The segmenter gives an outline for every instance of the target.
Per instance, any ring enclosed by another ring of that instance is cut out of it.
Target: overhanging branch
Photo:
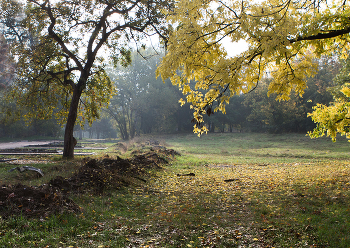
[[[300,36],[294,39],[289,39],[290,42],[293,43],[300,41],[315,40],[319,40],[333,38],[347,34],[349,34],[350,32],[350,26],[349,26],[339,30],[330,30],[326,32],[319,33],[314,35],[306,36]]]

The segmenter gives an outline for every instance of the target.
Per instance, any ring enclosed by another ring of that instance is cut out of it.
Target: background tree
[[[128,50],[131,41],[138,42],[147,35],[147,31],[152,30],[162,35],[163,16],[162,11],[170,8],[170,1],[156,1],[142,0],[128,1],[110,0],[112,1],[96,0],[73,1],[27,0],[24,6],[24,14],[16,10],[19,3],[14,0],[5,0],[10,4],[1,6],[1,19],[6,19],[9,7],[15,10],[21,21],[19,26],[6,26],[5,33],[11,42],[11,54],[16,60],[16,80],[13,84],[12,91],[8,98],[16,99],[19,105],[27,107],[28,112],[40,118],[48,118],[52,116],[56,106],[62,106],[56,115],[66,121],[65,128],[63,157],[74,157],[74,146],[73,129],[78,116],[84,122],[86,117],[90,123],[99,116],[99,110],[103,105],[108,103],[114,89],[104,69],[106,59],[126,65],[130,62],[130,54]],[[21,40],[19,33],[7,31],[20,29],[25,30],[30,40]]]
[[[243,93],[240,95],[236,95],[231,98],[230,103],[226,108],[226,114],[218,112],[209,116],[204,116],[204,121],[206,125],[209,132],[213,132],[217,131],[224,132],[240,132],[244,130],[250,131],[250,127],[248,125],[247,118],[250,113],[251,109],[249,106],[244,105],[244,101],[246,97]]]
[[[14,65],[11,59],[11,57],[9,53],[9,47],[3,35],[0,34],[0,90],[4,90],[9,84],[12,81],[13,77],[14,69]]]
[[[317,137],[321,137],[325,135],[331,137],[335,142],[337,134],[345,135],[348,138],[350,138],[350,78],[350,59],[348,58],[343,61],[343,66],[334,80],[334,86],[330,90],[333,94],[334,99],[329,105],[325,103],[320,103],[315,106],[313,112],[309,114],[314,122],[317,124],[316,128],[311,132],[309,132],[309,135],[314,138]]]
[[[316,75],[307,79],[305,92],[302,97],[301,97],[293,93],[288,101],[278,102],[274,100],[277,95],[271,94],[269,98],[267,95],[269,83],[272,79],[264,79],[255,90],[249,94],[245,95],[244,103],[251,108],[250,114],[248,117],[248,126],[250,126],[252,131],[265,131],[274,133],[289,132],[306,132],[315,128],[315,123],[307,116],[312,110],[312,106],[313,106],[319,103],[328,104],[332,99],[332,95],[328,89],[334,85],[333,80],[339,68],[339,64],[336,58],[332,57],[323,57],[323,58],[316,60],[318,67],[318,71]]]
[[[110,105],[106,110],[111,117],[116,121],[122,140],[128,140],[141,133],[158,133],[171,132],[178,129],[177,112],[179,108],[178,101],[178,89],[171,85],[169,81],[164,84],[161,79],[156,79],[155,72],[161,56],[155,55],[153,49],[141,50],[140,53],[132,52],[132,62],[130,66],[126,68],[118,67],[108,71],[110,77],[118,90],[116,95],[113,98]]]
[[[117,138],[117,131],[113,126],[112,119],[103,113],[101,113],[101,118],[93,122],[92,125],[87,125],[87,127],[80,131],[87,131],[89,135],[88,134],[88,138],[105,139]],[[79,139],[82,139],[83,137],[79,135]],[[80,128],[79,124],[76,128]]]
[[[155,62],[152,67],[153,71],[152,75],[149,79],[153,81],[148,84],[147,91],[142,94],[140,100],[142,104],[141,113],[141,122],[140,131],[143,133],[173,133],[178,131],[181,127],[181,119],[183,120],[186,119],[185,122],[189,123],[191,119],[185,116],[180,116],[180,106],[178,102],[179,96],[179,92],[178,88],[172,85],[169,80],[163,83],[161,79],[156,79],[154,72],[158,65]],[[159,62],[159,58],[157,58],[157,62]]]
[[[307,118],[307,107],[308,103],[305,99],[300,97],[297,95],[292,95],[288,101],[279,102],[275,101],[276,94],[271,94],[269,98],[267,95],[268,89],[268,83],[271,79],[260,83],[258,88],[249,94],[246,95],[244,103],[251,108],[250,114],[247,118],[248,124],[252,131],[276,133],[291,132],[307,132],[305,128],[313,122]]]
[[[168,52],[159,67],[157,72],[163,79],[171,78],[173,84],[177,84],[194,110],[194,117],[197,123],[194,132],[201,134],[208,129],[201,125],[205,114],[217,111],[225,112],[225,107],[233,95],[249,92],[257,86],[267,71],[273,79],[268,85],[268,94],[275,93],[278,100],[285,100],[289,98],[292,91],[299,95],[304,93],[306,85],[306,79],[317,72],[317,64],[313,57],[335,52],[344,55],[349,48],[349,40],[350,24],[349,20],[350,10],[348,2],[341,0],[331,2],[310,0],[302,1],[278,0],[257,2],[244,0],[218,1],[203,1],[181,0],[177,4],[173,12],[169,12],[169,21],[176,25],[170,36],[168,44]],[[246,40],[249,46],[248,50],[231,57],[227,53],[227,49],[234,49],[235,42]],[[191,88],[190,80],[196,80],[195,86]],[[223,46],[224,42],[231,44]]]

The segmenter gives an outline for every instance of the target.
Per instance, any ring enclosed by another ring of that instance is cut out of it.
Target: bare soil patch
[[[3,185],[0,189],[0,213],[3,218],[6,218],[12,216],[17,216],[21,215],[29,217],[39,217],[43,218],[53,214],[65,212],[76,212],[80,211],[80,207],[76,204],[64,194],[58,191],[47,185],[45,185],[38,187],[28,187],[21,184],[13,186],[9,186]]]

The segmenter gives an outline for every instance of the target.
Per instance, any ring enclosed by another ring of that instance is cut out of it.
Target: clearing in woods
[[[336,144],[327,139],[312,140],[303,135],[295,134],[278,135],[237,133],[235,134],[209,134],[199,138],[193,135],[164,136],[153,138],[161,140],[161,144],[182,154],[173,158],[173,154],[161,154],[141,140],[123,145],[130,148],[125,154],[119,151],[120,144],[104,143],[107,149],[99,152],[109,156],[97,161],[118,160],[117,156],[127,159],[153,151],[166,160],[154,162],[159,166],[150,166],[137,175],[119,176],[119,181],[126,183],[120,187],[107,187],[102,191],[57,192],[57,197],[67,197],[79,207],[79,211],[64,211],[37,218],[27,218],[24,214],[1,219],[0,247],[120,247],[350,247],[350,227],[349,190],[350,186],[349,143],[340,138]],[[6,171],[14,166],[0,163],[1,184],[7,184],[10,180],[29,185],[40,185],[60,176],[64,179],[71,179],[81,171],[81,166],[89,163],[92,168],[99,169],[98,163],[80,159],[65,161],[52,157],[49,164],[36,164],[46,175],[42,178],[36,178],[29,174],[13,173]],[[106,173],[99,182],[102,186],[105,179],[109,186],[115,182]]]

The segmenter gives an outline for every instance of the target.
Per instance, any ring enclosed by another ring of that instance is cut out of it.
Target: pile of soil
[[[146,151],[142,149],[140,150],[136,150],[132,152],[133,155],[137,155],[142,154],[148,157],[149,158],[155,155],[165,157],[170,157],[174,158],[176,156],[181,156],[181,154],[176,151],[172,149],[167,149],[166,147],[157,145],[155,146],[150,147],[152,148],[146,148]],[[148,149],[151,151],[147,152],[147,150]]]
[[[74,193],[90,193],[100,194],[109,189],[118,189],[129,185],[136,182],[146,182],[150,177],[149,171],[153,169],[160,169],[173,157],[179,154],[173,150],[164,148],[166,149],[151,150],[147,152],[135,152],[132,158],[128,159],[123,159],[119,157],[115,159],[107,157],[100,159],[86,159],[83,165],[69,178],[64,178],[59,176],[52,179],[48,183],[38,187],[28,187],[20,184],[15,186],[3,186],[0,190],[0,215],[4,218],[21,214],[30,217],[45,217],[54,214],[64,212],[80,212],[80,207],[69,198],[69,194]]]
[[[59,176],[53,179],[49,183],[50,186],[59,190],[62,192],[75,193],[83,193],[87,192],[99,194],[108,189],[117,189],[130,184],[128,178],[132,177],[136,177],[140,175],[144,168],[140,165],[134,165],[127,160],[119,157],[116,159],[105,158],[100,160],[92,159],[88,161],[75,173],[69,178],[64,178]]]
[[[76,204],[64,194],[58,191],[54,190],[50,187],[46,185],[39,187],[28,187],[20,184],[13,186],[2,186],[0,189],[0,213],[3,218],[6,218],[10,216],[17,216],[21,215],[31,217],[40,217],[44,218],[52,214],[56,214],[64,212],[79,212],[80,210],[79,206]]]
[[[118,156],[116,159],[114,159],[107,157],[99,160],[95,159],[90,159],[74,174],[69,178],[56,177],[49,182],[49,185],[63,192],[75,192],[83,193],[87,191],[99,194],[109,189],[117,189],[129,185],[134,179],[145,182],[147,181],[148,171],[152,169],[161,169],[163,165],[168,164],[170,158],[178,154],[178,153],[171,149],[159,149],[156,153],[153,149],[147,152],[135,151],[133,157],[130,159],[123,159]]]

